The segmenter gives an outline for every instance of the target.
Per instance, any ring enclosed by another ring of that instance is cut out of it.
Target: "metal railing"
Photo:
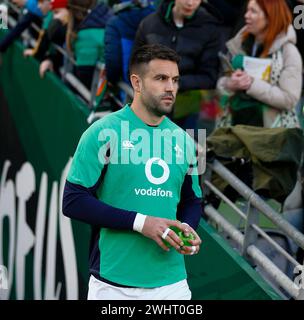
[[[259,249],[257,241],[258,236],[262,238],[295,267],[303,268],[295,258],[268,235],[258,224],[260,214],[265,216],[287,237],[293,241],[304,250],[304,234],[300,232],[292,225],[283,218],[281,214],[277,212],[271,207],[258,195],[230,171],[217,160],[215,158],[211,163],[207,163],[208,173],[203,182],[204,189],[215,194],[235,212],[245,223],[243,230],[229,222],[223,215],[210,204],[205,205],[205,213],[209,220],[215,224],[238,245],[240,254],[251,263],[257,265],[270,276],[272,284],[282,293],[281,288],[287,292],[292,298],[302,300],[304,299],[303,284],[299,288],[291,278],[287,275],[268,257]],[[214,172],[230,184],[247,203],[247,212],[244,212],[215,186],[211,182],[209,178],[212,172]]]
[[[72,73],[72,71],[76,63],[74,59],[66,50],[55,44],[53,44],[54,49],[58,51],[64,58],[65,61],[64,66],[60,69],[60,73],[62,81],[66,83],[84,100],[91,112],[90,113],[87,119],[88,123],[90,124],[96,120],[101,118],[106,115],[112,111],[98,111],[94,106],[94,100],[98,84],[100,71],[105,67],[99,61],[96,65],[94,75],[92,81],[91,91]],[[120,81],[117,85],[118,89],[123,91],[128,98],[133,98],[133,89],[126,83]],[[21,37],[24,43],[31,45],[33,47],[35,46],[36,40],[32,38],[32,37],[27,30],[22,33]],[[4,3],[11,9],[20,16],[22,13],[22,9],[19,8],[11,2],[7,0],[4,0]],[[117,106],[123,107],[123,103],[108,89],[108,94]],[[18,23],[13,17],[9,17],[8,21],[9,27],[13,27]],[[31,26],[35,31],[40,32],[41,28],[33,22]]]

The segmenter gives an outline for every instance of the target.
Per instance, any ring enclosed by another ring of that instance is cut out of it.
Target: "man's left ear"
[[[139,75],[135,74],[131,74],[130,79],[132,86],[134,90],[134,91],[139,93],[141,90],[142,85],[141,84],[141,77],[140,79]]]

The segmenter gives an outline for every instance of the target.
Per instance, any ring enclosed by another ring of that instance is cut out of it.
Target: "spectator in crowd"
[[[49,3],[49,8],[45,7],[40,7],[42,1],[40,0],[38,5],[41,9],[43,13],[47,14],[44,19],[42,29],[40,32],[39,37],[34,48],[24,50],[24,56],[32,56],[40,61],[44,61],[40,66],[40,75],[43,77],[45,73],[45,70],[49,69],[53,70],[59,74],[59,69],[62,65],[63,61],[62,56],[58,51],[53,48],[53,43],[61,47],[64,45],[66,36],[66,30],[68,19],[67,0],[51,0]],[[49,11],[48,13],[45,11]]]
[[[299,126],[294,109],[300,97],[302,85],[302,60],[296,45],[296,35],[292,23],[292,16],[285,0],[270,1],[266,0],[249,0],[245,16],[246,24],[233,39],[227,42],[228,58],[223,60],[226,75],[220,78],[218,82],[218,89],[225,99],[228,113],[220,120],[226,120],[231,115],[231,125],[244,124],[256,126],[274,127],[279,126],[290,127]]]
[[[196,171],[195,143],[187,134],[165,116],[171,112],[178,88],[178,55],[172,50],[162,45],[150,45],[141,47],[134,51],[130,59],[130,78],[134,92],[134,100],[122,109],[95,122],[82,136],[74,156],[66,183],[63,198],[63,213],[67,216],[90,224],[94,229],[90,254],[90,275],[88,300],[121,300],[132,299],[189,300],[192,296],[187,282],[184,255],[198,254],[201,242],[199,235],[195,231],[201,218],[201,192]],[[150,147],[144,152],[142,160],[138,161],[132,142],[127,140],[121,142],[122,122],[127,122],[131,137],[136,135],[142,143],[151,142]],[[186,244],[170,227],[174,226],[186,235],[191,234],[195,237]],[[152,162],[164,172],[162,176],[155,177],[155,168],[151,171]],[[152,197],[146,193],[136,192],[143,187],[153,191]],[[163,155],[174,150],[178,150],[171,160]],[[166,135],[161,134],[161,139],[156,138],[155,130],[160,131],[165,130]],[[163,189],[169,190],[167,195],[161,196],[156,192]],[[168,135],[174,134],[175,139],[168,139]],[[155,158],[156,154],[164,159]],[[108,135],[110,131],[116,133]]]
[[[96,5],[96,0],[70,0],[69,4],[70,20],[68,25],[67,38],[67,49],[74,58],[76,63],[75,70],[75,74],[89,90],[91,87],[92,81],[96,64],[99,61],[104,63],[104,39],[105,27],[108,20],[113,14],[111,9],[106,5],[102,3]]]
[[[69,54],[75,61],[75,67],[73,71],[79,80],[90,90],[92,83],[95,67],[98,61],[104,62],[104,33],[106,23],[113,13],[109,7],[102,3],[96,5],[96,0],[70,0],[68,4],[69,16],[66,38],[66,47]],[[53,63],[49,58],[41,63],[41,67],[45,63],[43,70],[41,70],[42,75],[48,70],[52,70],[53,66]]]
[[[27,10],[15,27],[10,30],[0,41],[0,54],[5,52],[14,41],[19,38],[23,31],[25,30],[33,23],[40,25],[44,14],[42,12],[38,6],[38,0],[12,0],[16,5]],[[43,0],[44,5],[48,6],[49,0]]]
[[[105,33],[105,60],[107,76],[108,81],[115,85],[120,79],[129,84],[130,84],[128,70],[129,59],[132,49],[137,29],[142,19],[153,12],[154,12],[154,8],[149,1],[141,0],[132,0],[130,1],[122,1],[120,4],[113,7],[115,14],[107,23]]]
[[[160,5],[156,12],[146,17],[141,23],[136,35],[135,46],[136,48],[144,44],[160,43],[173,49],[181,56],[180,69],[180,93],[177,97],[175,105],[174,116],[174,121],[183,128],[195,128],[200,104],[200,89],[214,89],[216,85],[216,81],[218,77],[218,61],[217,54],[220,47],[220,38],[218,30],[219,21],[202,6],[200,0],[164,0]]]
[[[244,25],[242,17],[245,11],[245,7],[246,3],[242,0],[203,0],[203,6],[208,8],[209,12],[216,16],[221,23],[219,26],[219,36],[220,46],[219,50],[222,52],[226,50],[225,45],[228,40],[235,35],[236,31],[238,31],[240,27]],[[200,128],[205,128],[207,136],[213,132],[216,122],[216,120],[221,110],[219,106],[218,95],[216,90],[201,90],[201,96],[200,111],[199,115],[198,126]]]

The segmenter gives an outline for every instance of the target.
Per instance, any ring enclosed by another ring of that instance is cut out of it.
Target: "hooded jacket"
[[[211,89],[215,88],[218,74],[218,60],[217,56],[219,49],[219,21],[204,8],[201,5],[192,16],[184,20],[184,27],[178,28],[173,21],[172,10],[174,5],[174,1],[168,0],[164,0],[159,7],[157,11],[144,19],[141,23],[137,32],[135,42],[135,47],[147,44],[152,44],[159,43],[167,46],[173,49],[180,55],[181,59],[179,66],[180,77],[180,83],[179,90],[182,91],[200,89]]]
[[[295,45],[296,43],[296,36],[295,31],[291,25],[290,25],[286,33],[281,33],[277,36],[269,50],[269,58],[277,51],[281,50],[283,59],[283,67],[277,85],[272,85],[266,81],[254,78],[253,82],[250,87],[246,92],[251,97],[271,107],[264,111],[264,126],[269,128],[281,110],[290,110],[294,108],[300,97],[302,85],[302,62],[300,54]],[[244,50],[242,43],[242,35],[245,29],[243,27],[235,37],[228,41],[226,45],[229,53],[233,57],[239,54],[249,55]],[[224,84],[227,78],[225,77],[221,77],[218,82],[217,88],[219,89],[220,93],[224,93]]]

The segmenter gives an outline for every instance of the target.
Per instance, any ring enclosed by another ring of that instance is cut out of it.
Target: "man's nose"
[[[166,91],[174,91],[174,84],[172,79],[169,79],[166,84]]]

